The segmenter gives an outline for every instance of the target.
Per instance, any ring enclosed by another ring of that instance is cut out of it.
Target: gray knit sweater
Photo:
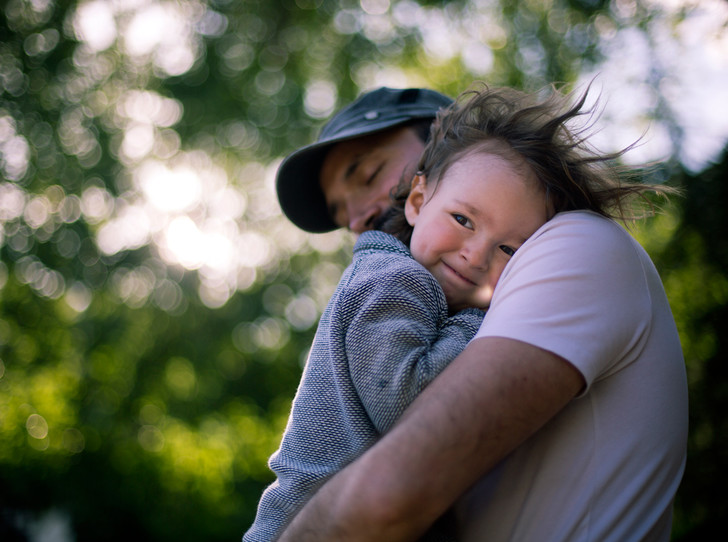
[[[254,524],[243,538],[244,542],[272,542],[318,486],[370,447],[380,435],[388,430],[413,400],[444,367],[457,356],[478,330],[484,314],[481,310],[467,309],[449,317],[444,292],[434,277],[412,258],[406,246],[390,235],[380,232],[366,232],[356,241],[352,263],[343,275],[321,318],[280,447],[271,457],[270,466],[278,479],[263,492]]]

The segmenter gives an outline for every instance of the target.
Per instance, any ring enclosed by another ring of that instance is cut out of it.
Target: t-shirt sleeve
[[[528,343],[554,353],[568,361],[581,372],[589,386],[597,379],[619,369],[633,360],[632,353],[636,352],[650,325],[649,296],[638,245],[620,225],[592,213],[576,212],[558,215],[539,230],[518,251],[506,268],[496,288],[490,308],[476,337],[505,337]]]
[[[406,266],[383,277],[372,275],[366,278],[366,283],[358,282],[352,285],[355,292],[346,297],[346,306],[340,306],[336,309],[355,313],[346,333],[345,345],[351,378],[364,407],[377,430],[381,433],[388,430],[420,392],[459,354],[476,333],[483,319],[483,312],[475,309],[467,309],[447,318],[444,296],[433,277],[423,269],[419,270]]]

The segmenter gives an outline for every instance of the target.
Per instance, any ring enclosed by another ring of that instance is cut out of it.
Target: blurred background
[[[554,81],[581,90],[591,81],[603,111],[595,143],[602,151],[616,150],[642,137],[642,144],[624,157],[629,163],[660,162],[649,180],[683,187],[684,195],[635,230],[662,274],[682,338],[691,392],[691,427],[687,471],[676,502],[674,540],[704,540],[727,518],[728,414],[728,213],[726,146],[728,136],[728,3],[723,0],[259,0],[2,0],[0,34],[0,540],[56,542],[96,540],[237,540],[251,523],[262,488],[271,480],[265,461],[276,448],[320,312],[349,259],[352,237],[344,232],[307,236],[281,216],[272,186],[276,169],[284,154],[313,140],[325,119],[364,90],[379,86],[426,86],[454,96],[477,80],[534,90]]]

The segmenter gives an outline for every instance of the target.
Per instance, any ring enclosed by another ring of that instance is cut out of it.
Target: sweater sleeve
[[[416,266],[403,266],[385,276],[369,275],[362,281],[356,283],[342,301],[346,306],[342,309],[353,315],[345,335],[345,346],[351,378],[364,407],[377,430],[382,433],[388,430],[420,392],[457,356],[476,333],[482,321],[484,312],[476,309],[466,309],[448,318],[444,294],[435,279],[423,269]]]

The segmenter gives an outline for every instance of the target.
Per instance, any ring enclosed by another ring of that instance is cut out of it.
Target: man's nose
[[[381,214],[381,209],[377,206],[373,204],[349,210],[349,229],[355,233],[361,233],[372,229],[376,218]]]

